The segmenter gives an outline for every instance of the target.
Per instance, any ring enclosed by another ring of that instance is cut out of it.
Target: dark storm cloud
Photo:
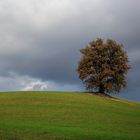
[[[26,0],[1,0],[0,3],[0,64],[0,76],[8,75],[11,71],[19,74],[41,79],[45,81],[52,81],[60,84],[75,85],[81,85],[76,73],[76,68],[77,62],[80,56],[79,49],[83,47],[92,39],[97,37],[101,37],[105,39],[110,37],[124,44],[125,49],[130,57],[130,61],[133,69],[130,72],[128,77],[129,87],[128,89],[139,89],[140,78],[139,74],[140,50],[140,27],[139,29],[140,21],[140,1],[138,0],[133,1],[131,0],[116,1],[108,0],[107,1],[101,0],[63,0],[59,1],[53,0],[44,0],[40,1]]]

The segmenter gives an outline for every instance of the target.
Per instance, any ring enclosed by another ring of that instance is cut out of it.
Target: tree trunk
[[[102,85],[100,85],[99,88],[99,93],[103,93],[104,95],[105,91],[104,86]]]

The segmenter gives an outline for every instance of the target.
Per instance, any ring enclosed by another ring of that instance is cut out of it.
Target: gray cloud
[[[108,1],[100,0],[62,0],[58,2],[57,0],[8,0],[1,0],[0,3],[0,72],[1,77],[8,77],[11,71],[18,74],[20,76],[28,75],[30,77],[43,80],[44,81],[53,81],[56,87],[62,86],[61,91],[64,87],[69,90],[71,88],[79,89],[82,85],[76,74],[76,68],[77,62],[80,56],[79,49],[83,47],[92,39],[97,37],[101,37],[105,39],[110,37],[124,44],[124,46],[129,55],[131,64],[133,69],[129,72],[128,81],[129,85],[126,96],[127,98],[137,99],[139,93],[134,91],[135,88],[139,92],[140,75],[139,77],[140,47],[140,27],[139,29],[140,21],[140,0],[131,1],[131,0],[118,1],[106,0]],[[129,95],[134,95],[134,98]],[[15,89],[17,89],[16,85],[15,83]]]
[[[1,91],[8,91],[23,90],[46,90],[48,89],[48,85],[51,84],[45,81],[43,81],[39,79],[34,78],[24,75],[25,76],[18,75],[14,73],[10,72],[12,73],[10,73],[6,76],[0,76],[0,87]]]
[[[82,88],[76,85],[71,84],[71,85],[64,84],[60,83],[57,83],[52,81],[48,81],[42,80],[38,78],[34,78],[26,75],[19,75],[15,73],[11,72],[8,75],[4,76],[0,76],[0,87],[1,91],[20,91],[18,90],[23,91],[46,91],[44,90],[53,91],[76,91],[74,90],[78,91],[82,89]]]

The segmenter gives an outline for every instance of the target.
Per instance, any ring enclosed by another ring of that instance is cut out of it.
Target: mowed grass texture
[[[112,99],[101,97],[96,96],[85,93],[67,92],[9,92],[5,93],[0,93],[0,140],[140,140],[140,104],[138,103],[122,99]]]

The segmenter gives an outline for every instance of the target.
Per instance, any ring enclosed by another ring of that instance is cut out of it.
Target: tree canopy
[[[101,38],[98,38],[88,43],[84,49],[83,47],[80,51],[82,55],[80,61],[78,62],[78,66],[77,71],[79,75],[79,77],[83,82],[87,90],[94,92],[107,93],[115,92],[116,93],[126,86],[127,82],[126,79],[126,75],[130,67],[128,63],[128,58],[127,54],[124,50],[123,45],[118,43],[114,40],[110,39],[107,39],[105,43]]]

